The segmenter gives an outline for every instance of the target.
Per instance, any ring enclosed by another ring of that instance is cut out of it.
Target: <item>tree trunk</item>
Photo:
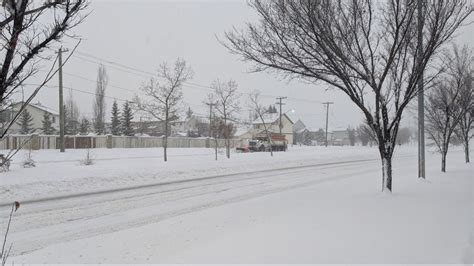
[[[216,137],[215,139],[215,159],[217,162],[218,158],[218,141]]]
[[[273,145],[272,145],[273,143],[270,135],[268,131],[267,127],[265,123],[265,121],[260,113],[259,114],[259,115],[263,124],[266,135],[268,140],[269,140],[270,144],[270,152],[272,158],[273,156]]]
[[[446,172],[446,159],[447,153],[448,152],[444,151],[441,153],[442,157],[441,166],[441,170],[442,172]]]
[[[389,154],[385,153],[381,155],[382,157],[382,169],[383,173],[382,192],[385,188],[386,189],[390,192],[392,192],[392,156]]]
[[[163,140],[164,156],[164,161],[167,162],[167,138],[168,138],[166,134],[165,135]]]
[[[466,141],[465,139],[464,149],[465,157],[465,161],[466,163],[470,163],[469,145],[469,139],[467,139]]]
[[[163,141],[164,155],[164,161],[167,162],[167,148],[168,132],[168,116],[166,113],[165,128],[165,133]]]
[[[224,114],[224,134],[226,150],[226,156],[229,160],[230,156],[230,142],[229,137],[230,139],[230,134],[227,122],[227,116],[228,115]]]

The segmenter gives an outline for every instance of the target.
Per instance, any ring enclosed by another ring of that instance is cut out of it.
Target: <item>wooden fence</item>
[[[65,136],[65,149],[71,149],[104,148],[154,148],[163,146],[163,137],[114,136],[110,135],[94,136],[77,136]],[[37,150],[42,149],[59,149],[59,135],[34,135],[9,135],[0,141],[0,150],[7,150],[20,148]],[[206,138],[184,138],[168,137],[168,148],[208,148],[215,147],[215,140]],[[217,139],[219,149],[225,147],[225,139]],[[231,147],[235,147],[239,145],[239,140],[235,139],[230,139]]]

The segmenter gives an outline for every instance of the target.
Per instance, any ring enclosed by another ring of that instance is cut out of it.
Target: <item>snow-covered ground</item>
[[[473,167],[464,163],[462,151],[452,151],[448,156],[448,174],[439,173],[439,155],[427,153],[427,182],[416,178],[416,150],[412,147],[399,148],[394,164],[394,194],[381,193],[380,163],[375,149],[355,147],[295,147],[284,153],[276,153],[273,159],[267,153],[235,154],[227,161],[222,154],[216,163],[211,150],[201,149],[172,149],[169,163],[162,163],[161,149],[121,150],[93,150],[97,163],[92,166],[81,166],[78,161],[84,157],[85,151],[69,151],[64,155],[51,151],[40,151],[33,155],[39,166],[32,169],[24,169],[14,166],[11,172],[2,175],[2,204],[19,199],[25,202],[14,219],[9,240],[14,243],[11,262],[20,263],[473,263],[472,251],[474,246]],[[0,213],[3,227],[8,208],[2,206]]]
[[[67,150],[65,154],[54,150],[33,151],[32,156],[38,166],[34,168],[22,168],[21,164],[25,157],[26,152],[16,156],[9,172],[1,174],[0,185],[0,205],[8,204],[14,199],[22,202],[49,197],[115,189],[147,184],[151,184],[233,173],[251,172],[259,170],[319,164],[324,163],[371,159],[375,161],[378,157],[375,148],[333,147],[326,149],[322,147],[293,147],[286,153],[275,153],[273,158],[267,153],[256,153],[248,154],[234,153],[229,161],[221,150],[217,162],[214,157],[214,150],[198,148],[190,149],[169,149],[169,161],[165,163],[163,159],[163,152],[161,148],[139,149],[98,149],[90,150],[95,164],[90,166],[85,166],[80,163],[86,156],[86,150]],[[404,156],[413,152],[413,148],[400,148],[399,156]]]

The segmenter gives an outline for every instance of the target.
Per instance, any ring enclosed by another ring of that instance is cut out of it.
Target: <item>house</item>
[[[30,103],[29,105],[28,103],[25,109],[29,112],[32,118],[32,122],[31,123],[35,133],[42,133],[42,124],[43,118],[45,113],[49,113],[51,117],[53,129],[59,130],[59,113],[43,105],[39,102],[38,102],[34,104]],[[22,107],[23,102],[19,102],[14,104],[8,109],[3,111],[1,120],[5,122],[2,123],[2,128],[6,127]],[[10,134],[19,134],[21,127],[16,123],[20,120],[17,120],[11,127],[9,131]]]
[[[268,131],[274,133],[280,133],[280,115],[277,113],[269,113],[263,115],[263,122],[261,118],[255,119],[252,123],[254,131],[261,131],[265,130],[265,125]],[[288,143],[293,143],[293,129],[294,123],[286,113],[281,116],[281,125],[282,123],[281,133],[285,135]]]
[[[332,134],[330,140],[331,140],[330,143],[331,145],[340,146],[350,145],[350,142],[348,130],[345,128],[339,128],[332,130]]]
[[[209,125],[206,121],[205,118],[193,115],[190,118],[178,120],[170,122],[168,132],[168,136],[181,137],[198,137],[207,136],[209,129]],[[132,126],[137,134],[153,136],[161,136],[165,135],[165,121],[158,121],[142,115],[132,121]]]
[[[171,131],[171,136],[179,136],[184,134],[189,137],[202,137],[208,135],[209,127],[208,118],[195,115],[191,115],[185,119],[172,122]]]
[[[293,143],[294,145],[299,144],[303,144],[309,133],[309,130],[307,129],[305,124],[304,124],[300,119],[296,121],[293,126]]]

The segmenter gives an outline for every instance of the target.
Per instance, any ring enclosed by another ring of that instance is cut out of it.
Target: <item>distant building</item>
[[[59,114],[54,110],[41,104],[40,102],[33,104],[28,104],[25,108],[29,112],[32,117],[32,129],[34,129],[35,133],[42,134],[42,123],[45,112],[50,114],[53,128],[58,131],[59,129]],[[12,120],[22,107],[23,102],[19,102],[14,104],[8,109],[4,110],[1,114],[2,127],[2,131]],[[11,127],[8,133],[11,134],[19,134],[20,132],[21,126],[16,123],[20,120],[18,119]]]
[[[261,118],[257,118],[252,122],[253,128],[253,133],[260,132],[265,129],[264,122],[269,132],[274,133],[280,133],[280,117],[279,113],[268,113],[263,116],[263,123]],[[293,130],[294,122],[290,119],[288,115],[283,114],[281,118],[282,126],[281,132],[285,135],[287,140],[289,144],[293,144]]]
[[[300,145],[305,143],[305,139],[306,141],[308,138],[309,130],[307,129],[305,124],[300,120],[300,119],[294,123],[293,128],[293,144],[295,145],[300,144]]]
[[[348,130],[344,128],[340,128],[332,130],[330,145],[339,146],[351,145],[350,144],[350,142]]]
[[[179,137],[202,137],[208,135],[209,127],[209,123],[202,117],[193,115],[189,118],[170,122],[168,130],[168,136]],[[152,120],[147,117],[142,116],[137,118],[132,123],[132,125],[136,133],[136,134],[154,136],[165,136],[165,122],[163,121]]]
[[[185,119],[172,122],[171,131],[171,136],[177,136],[198,137],[204,137],[208,136],[209,127],[208,118],[202,117],[195,115],[191,115],[191,117]]]

